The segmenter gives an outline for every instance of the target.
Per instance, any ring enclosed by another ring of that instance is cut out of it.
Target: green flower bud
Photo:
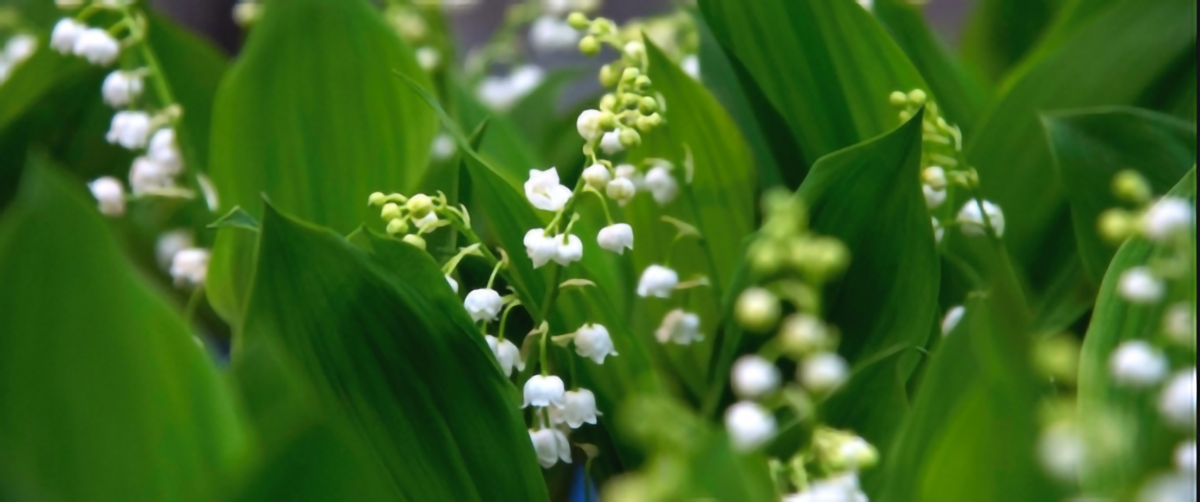
[[[1036,367],[1047,376],[1061,382],[1068,383],[1074,382],[1078,371],[1080,347],[1078,342],[1069,335],[1057,335],[1052,337],[1044,339],[1037,343],[1034,356]]]
[[[622,96],[621,101],[622,107],[626,109],[633,109],[638,107],[640,103],[641,99],[640,95],[633,93],[627,93]]]
[[[657,100],[651,97],[644,97],[639,100],[638,107],[642,114],[649,115],[658,111],[659,106]]]
[[[772,329],[779,320],[781,309],[778,297],[766,289],[755,287],[745,290],[739,296],[735,308],[735,313],[740,324],[746,329],[756,333],[765,333]]]
[[[381,213],[381,218],[385,220],[394,220],[402,217],[401,209],[396,203],[388,203],[383,206]]]
[[[648,116],[642,116],[637,119],[635,124],[637,129],[642,132],[647,133],[651,131],[655,128],[654,120],[653,120]]]
[[[1130,212],[1120,209],[1115,208],[1107,210],[1100,215],[1098,222],[1098,231],[1102,238],[1111,244],[1118,245],[1126,240],[1136,231],[1137,225],[1136,219]]]
[[[908,99],[912,104],[916,106],[920,106],[924,105],[927,99],[927,95],[923,90],[919,89],[915,89],[908,94]]]
[[[648,76],[642,75],[636,78],[634,84],[636,88],[643,91],[647,90],[651,87],[652,83],[651,79]]]
[[[659,113],[654,113],[647,117],[650,121],[653,127],[657,127],[661,126],[664,122],[664,120]]]
[[[615,24],[611,20],[604,18],[598,18],[591,23],[589,29],[589,34],[597,36],[605,35],[615,31]]]
[[[622,81],[627,82],[633,81],[637,79],[641,74],[639,69],[633,67],[629,67],[624,70],[622,77]]]
[[[601,47],[599,42],[594,36],[586,36],[579,42],[579,49],[581,53],[587,56],[596,56],[600,51]]]
[[[1153,195],[1152,189],[1149,184],[1141,174],[1136,171],[1130,170],[1125,170],[1120,172],[1114,177],[1113,184],[1113,192],[1117,197],[1129,202],[1138,203],[1144,203],[1149,201]]]
[[[899,112],[900,121],[901,120],[902,122],[906,122],[912,118],[912,113],[906,110]]]
[[[890,103],[895,106],[902,106],[908,104],[908,96],[904,93],[900,91],[894,91],[889,97]]]
[[[426,250],[426,243],[424,239],[420,236],[415,234],[409,234],[404,236],[403,241],[418,248],[422,250]]]
[[[383,204],[386,200],[386,196],[381,192],[373,192],[369,197],[368,202],[369,206],[375,206]]]
[[[617,97],[613,94],[605,94],[600,101],[599,106],[600,110],[610,112],[617,106],[618,102]]]
[[[603,66],[600,71],[599,78],[600,84],[606,88],[614,87],[620,83],[619,82],[621,75],[611,64]]]
[[[567,20],[571,27],[577,30],[584,30],[590,28],[591,22],[586,15],[580,12],[573,12],[569,15]]]
[[[631,128],[626,128],[621,131],[619,137],[620,143],[627,149],[635,148],[641,144],[641,138],[639,133],[635,130]]]
[[[617,126],[616,116],[612,113],[608,111],[602,112],[598,121],[599,126],[603,131],[608,132],[615,130]]]
[[[406,219],[401,218],[392,220],[388,224],[386,230],[387,234],[393,236],[407,233],[409,230],[409,225]]]
[[[433,208],[433,200],[428,196],[424,194],[417,194],[410,198],[406,204],[406,207],[414,218],[418,219],[423,218],[428,215]]]

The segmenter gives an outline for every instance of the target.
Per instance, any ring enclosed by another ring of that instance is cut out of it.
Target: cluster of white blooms
[[[2,51],[0,51],[0,85],[2,87],[19,65],[30,58],[37,51],[38,41],[35,36],[23,33],[12,36],[2,44]]]
[[[57,23],[52,32],[50,42],[51,48],[65,55],[72,55],[82,57],[92,64],[99,66],[108,66],[116,61],[121,52],[121,43],[106,29],[90,27],[81,21],[70,18],[64,18]]]

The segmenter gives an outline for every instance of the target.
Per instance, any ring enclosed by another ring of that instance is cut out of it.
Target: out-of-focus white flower
[[[931,217],[932,225],[934,229],[935,239],[935,243],[940,244],[944,237],[945,232],[945,228],[941,226],[940,221],[935,217]]]
[[[725,425],[735,448],[741,451],[747,451],[752,450],[763,444],[776,433],[776,422],[774,416],[765,408],[753,402],[742,401],[734,404],[727,409],[725,415]]]
[[[846,439],[833,451],[830,460],[831,464],[841,469],[846,469],[852,472],[858,471],[859,469],[874,466],[878,461],[878,450],[864,439],[858,436],[854,436]]]
[[[947,193],[945,190],[940,190],[936,189],[931,186],[926,184],[927,185],[922,185],[922,188],[926,203],[928,209],[935,209],[941,206],[946,201]]]
[[[1147,237],[1160,242],[1186,232],[1194,226],[1195,220],[1195,208],[1190,202],[1184,199],[1173,197],[1164,197],[1152,205],[1143,217],[1141,230]]]
[[[571,428],[579,428],[585,423],[596,425],[598,415],[603,415],[597,409],[595,397],[592,391],[582,388],[577,391],[568,391],[564,393],[565,405],[555,413],[551,415],[554,425],[565,423]]]
[[[1196,477],[1172,473],[1160,475],[1147,482],[1139,491],[1137,497],[1137,502],[1196,502]]]
[[[606,189],[606,193],[609,198],[618,202],[621,207],[625,206],[636,194],[637,189],[633,181],[627,178],[622,177],[618,177],[608,183]]]
[[[1165,286],[1161,280],[1155,277],[1153,273],[1147,267],[1133,267],[1123,272],[1119,280],[1118,289],[1121,296],[1129,302],[1141,304],[1148,304],[1156,302],[1161,299],[1165,292]]]
[[[128,105],[139,97],[143,90],[143,79],[137,72],[121,71],[114,71],[107,76],[102,85],[102,94],[105,103],[113,107],[122,107]]]
[[[754,399],[759,398],[777,389],[781,380],[780,373],[773,363],[757,355],[746,355],[738,359],[732,367],[732,387],[736,395],[742,399]]]
[[[603,364],[606,356],[618,356],[609,332],[605,326],[597,324],[587,324],[577,330],[574,340],[576,352],[580,357],[589,358],[597,364]]]
[[[147,154],[151,159],[177,172],[181,164],[181,155],[178,148],[176,138],[176,131],[172,128],[162,128],[155,132],[150,139]]]
[[[521,357],[519,349],[509,339],[501,340],[491,335],[486,335],[485,338],[488,344],[501,368],[502,372],[505,376],[510,376],[515,368],[518,371],[524,371],[525,364]]]
[[[827,348],[831,342],[828,328],[820,319],[813,315],[802,313],[797,313],[788,316],[784,321],[781,331],[781,341],[785,349],[791,353],[804,354],[811,354]]]
[[[565,19],[548,15],[539,17],[530,27],[529,36],[530,44],[535,51],[544,53],[562,51],[574,49],[578,43],[581,36]]]
[[[1181,444],[1177,447],[1174,453],[1174,463],[1177,470],[1184,474],[1195,476],[1196,472],[1196,442],[1193,440]]]
[[[120,53],[120,43],[105,30],[97,28],[88,28],[79,35],[74,44],[73,53],[86,59],[89,63],[99,66],[108,66],[116,60]]]
[[[134,195],[143,195],[152,194],[172,188],[175,182],[174,177],[175,171],[146,157],[136,157],[129,173],[130,186]]]
[[[87,30],[87,26],[70,18],[63,18],[57,22],[52,32],[50,43],[51,48],[60,53],[67,55],[72,54],[76,43],[85,30]]]
[[[922,181],[924,185],[928,186],[934,190],[940,191],[944,191],[948,185],[948,181],[943,168],[938,166],[932,166],[924,169],[921,174]]]
[[[826,393],[831,392],[841,386],[849,376],[849,366],[843,358],[836,354],[827,352],[817,354],[804,359],[801,365],[799,375],[801,383],[810,390],[817,393]]]
[[[640,278],[637,290],[637,294],[641,297],[650,297],[669,298],[679,281],[677,272],[669,268],[658,265],[650,265],[643,273]]]
[[[545,265],[557,256],[558,248],[557,238],[545,235],[544,229],[532,229],[526,234],[523,241],[528,255],[532,261],[535,269]]]
[[[621,164],[615,167],[615,174],[616,178],[622,178],[631,181],[636,190],[645,190],[645,178],[635,166],[630,164]]]
[[[475,322],[484,321],[492,321],[496,319],[503,305],[501,297],[497,292],[491,289],[477,289],[469,292],[464,302],[464,307]]]
[[[735,315],[740,324],[745,328],[754,332],[763,333],[773,328],[778,321],[781,309],[778,297],[764,288],[758,287],[752,287],[746,289],[739,295],[735,305]]]
[[[697,55],[688,55],[683,58],[680,65],[682,70],[693,79],[697,80],[701,80],[701,73],[700,60]]]
[[[1038,441],[1038,454],[1043,467],[1054,477],[1064,482],[1072,482],[1077,481],[1087,459],[1087,449],[1086,444],[1080,435],[1073,427],[1063,424],[1059,424],[1050,427],[1043,431]]]
[[[646,46],[640,41],[632,41],[625,44],[622,51],[627,57],[635,61],[641,61],[645,58],[646,52]]]
[[[517,68],[507,76],[502,77],[496,76],[485,78],[480,84],[477,90],[477,94],[481,101],[492,109],[503,112],[511,109],[522,99],[538,87],[544,79],[544,71],[539,67],[531,65],[526,65]]]
[[[611,176],[608,169],[603,164],[593,164],[583,171],[582,176],[588,186],[598,190],[604,190],[611,179]]]
[[[583,247],[581,239],[574,235],[565,235],[553,238],[556,244],[556,252],[553,260],[561,266],[567,266],[574,262],[581,260],[583,256]]]
[[[37,38],[31,35],[22,33],[13,36],[6,42],[3,55],[0,55],[0,59],[6,59],[14,66],[26,60],[36,52],[38,44]]]
[[[420,67],[427,72],[431,72],[437,69],[441,64],[441,53],[436,48],[427,46],[417,49],[415,53],[417,61]]]
[[[1194,307],[1188,302],[1181,302],[1171,306],[1166,313],[1163,322],[1163,330],[1171,340],[1175,343],[1186,346],[1191,346],[1196,344],[1196,321]]]
[[[100,213],[106,216],[122,216],[125,211],[125,194],[123,186],[119,180],[110,176],[106,176],[97,179],[89,183],[89,188],[92,194],[97,200]]]
[[[1159,350],[1146,341],[1140,340],[1130,340],[1119,345],[1113,353],[1109,362],[1110,373],[1117,383],[1129,387],[1148,387],[1158,383],[1165,377],[1169,369],[1169,364],[1165,355]]]
[[[960,224],[964,234],[972,236],[979,236],[986,235],[985,225],[983,214],[980,210],[978,201],[973,199],[965,203],[957,215],[957,219]],[[982,205],[997,236],[1002,238],[1005,228],[1005,217],[1000,207],[992,202],[984,200]]]
[[[446,161],[453,157],[457,152],[457,145],[452,137],[448,134],[444,133],[440,133],[435,137],[431,151],[434,160],[440,162]]]
[[[191,248],[178,251],[173,257],[169,273],[177,286],[184,286],[197,287],[205,283],[210,256],[209,250],[200,248]]]
[[[560,460],[566,463],[571,463],[570,445],[565,434],[557,429],[549,428],[544,428],[536,431],[530,430],[530,436],[540,465],[545,469],[551,468]]]
[[[942,321],[941,326],[942,335],[945,336],[949,335],[958,325],[965,316],[965,306],[961,305],[957,305],[949,309],[946,313]]]
[[[1159,410],[1166,422],[1177,429],[1187,431],[1194,431],[1196,424],[1196,371],[1194,367],[1179,373],[1172,377],[1163,390],[1159,398]]]
[[[538,407],[547,407],[552,405],[560,408],[565,406],[565,390],[563,382],[558,376],[551,376],[533,375],[526,383],[523,390],[524,398],[523,408],[531,406]]]
[[[656,331],[656,339],[663,344],[670,342],[685,346],[695,342],[703,340],[703,334],[700,330],[700,318],[697,314],[686,312],[681,309],[674,309],[666,314],[660,326]]]
[[[616,253],[620,255],[627,249],[632,250],[634,241],[634,234],[631,226],[624,223],[618,223],[602,228],[598,234],[597,241],[602,248]]]
[[[232,17],[235,23],[241,27],[247,27],[253,25],[261,16],[265,7],[256,0],[240,0],[234,6],[232,10]]]
[[[678,183],[668,170],[663,167],[659,166],[653,168],[648,171],[645,178],[645,182],[652,194],[656,202],[661,205],[665,205],[674,200],[678,193]]]
[[[175,255],[181,250],[194,247],[194,239],[192,231],[187,229],[176,229],[164,233],[157,239],[155,247],[155,252],[157,263],[164,269],[169,269]]]
[[[616,130],[603,134],[600,144],[601,148],[605,154],[610,156],[621,152],[625,150],[625,146],[621,144],[619,131]]]
[[[117,144],[127,149],[132,150],[144,148],[149,138],[151,122],[151,118],[148,113],[140,111],[122,111],[116,113],[112,120],[110,128],[106,136],[107,141],[112,144]]]
[[[873,12],[874,4],[874,0],[857,0],[857,3],[865,9],[869,11]]]
[[[851,471],[828,478],[811,481],[807,490],[799,493],[785,496],[782,502],[869,502],[867,496],[861,491],[857,475]]]
[[[605,133],[601,125],[601,119],[603,116],[603,112],[596,110],[586,110],[580,114],[577,120],[577,131],[584,140],[588,141],[592,141],[601,139]]]
[[[422,229],[429,225],[435,223],[439,220],[438,216],[435,212],[431,211],[424,216],[419,218],[418,218],[413,221],[415,228]]]
[[[529,179],[524,185],[526,197],[535,208],[547,211],[560,211],[571,198],[573,194],[572,190],[560,184],[559,176],[555,167],[544,171],[534,170],[529,170]]]

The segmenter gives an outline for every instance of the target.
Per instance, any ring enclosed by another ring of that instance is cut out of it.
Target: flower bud
[[[400,207],[394,203],[385,203],[381,212],[381,218],[385,220],[391,220],[400,219],[402,215]]]
[[[725,418],[726,428],[735,448],[741,451],[750,451],[760,446],[776,434],[776,420],[769,410],[753,402],[744,401],[735,404],[726,411]]]
[[[1138,172],[1131,170],[1125,170],[1120,172],[1114,177],[1113,184],[1113,192],[1119,198],[1126,201],[1136,203],[1143,203],[1149,201],[1153,194],[1151,187],[1144,177]]]
[[[900,91],[895,91],[889,96],[889,100],[892,105],[897,106],[902,106],[908,104],[908,96],[904,93]]]
[[[1101,237],[1111,244],[1119,244],[1128,239],[1135,229],[1136,225],[1136,220],[1134,216],[1127,211],[1118,208],[1115,208],[1104,211],[1100,216],[1098,223],[1098,231]]]
[[[616,129],[617,125],[617,121],[615,115],[607,111],[603,111],[600,115],[597,123],[601,129],[606,132],[610,132]]]
[[[573,28],[577,30],[585,30],[590,26],[591,22],[586,15],[580,12],[572,12],[567,19],[568,24]]]
[[[639,41],[633,41],[626,44],[623,49],[624,55],[636,63],[644,61],[646,54],[646,49],[644,44]]]
[[[936,190],[944,190],[947,186],[947,179],[944,168],[938,166],[932,166],[922,170],[922,182]]]
[[[738,321],[744,328],[757,333],[765,333],[775,326],[780,316],[780,308],[779,299],[771,292],[762,288],[754,287],[743,291],[737,300],[735,311]]]
[[[1072,337],[1065,335],[1058,335],[1046,338],[1037,342],[1034,353],[1034,361],[1037,369],[1047,376],[1053,378],[1057,381],[1068,383],[1073,382],[1077,376],[1080,350],[1079,344]]]
[[[822,394],[831,392],[843,384],[849,376],[849,367],[846,361],[835,353],[823,353],[808,357],[802,361],[799,371],[800,381],[811,391]]]
[[[626,128],[620,132],[620,142],[626,149],[635,148],[641,144],[641,138],[639,133],[635,130],[631,128]]]
[[[916,106],[920,106],[924,105],[927,99],[927,95],[923,90],[919,89],[915,89],[908,94],[908,99],[912,104]]]
[[[618,102],[617,97],[613,94],[610,93],[603,96],[600,102],[599,106],[602,111],[610,112],[617,106]],[[614,83],[608,87],[617,85]]]
[[[738,359],[732,367],[732,387],[736,395],[744,399],[756,399],[772,392],[779,387],[781,378],[778,370],[773,363],[757,355],[746,355]]]
[[[645,115],[649,115],[658,111],[659,107],[658,101],[651,97],[644,97],[639,100],[638,108],[641,113]]]
[[[807,272],[819,276],[831,276],[839,274],[844,271],[850,260],[849,251],[843,243],[835,238],[827,237],[820,237],[805,242],[804,246],[807,250],[803,253],[804,259],[798,260],[797,265]]]
[[[638,107],[641,100],[641,96],[637,94],[633,93],[627,93],[621,96],[621,107],[625,109],[634,109]]]
[[[1160,300],[1166,292],[1166,288],[1162,280],[1157,277],[1146,267],[1134,267],[1122,272],[1118,284],[1118,292],[1127,301],[1138,304],[1151,304]]]
[[[414,246],[422,250],[426,250],[426,243],[424,239],[420,236],[415,234],[407,234],[403,239],[404,242]]]
[[[424,194],[416,194],[407,201],[406,206],[414,218],[420,219],[425,217],[429,214],[433,207],[433,200],[428,196]]]
[[[594,164],[583,171],[582,176],[587,185],[598,190],[604,189],[611,180],[611,176],[607,168],[600,164]]]
[[[652,83],[651,79],[648,76],[642,75],[635,79],[635,83],[634,84],[637,89],[643,91],[647,90],[651,87]]]
[[[589,35],[584,37],[579,43],[579,49],[581,53],[587,56],[596,56],[600,51],[601,47],[599,41],[594,37]]]
[[[636,193],[636,187],[631,180],[624,178],[616,178],[608,183],[606,189],[606,194],[609,198],[618,202],[623,205],[632,199]]]
[[[625,69],[622,75],[622,81],[627,82],[633,81],[637,79],[641,74],[637,68],[630,67]]]
[[[646,133],[651,132],[655,127],[654,120],[647,116],[642,116],[637,119],[635,123],[636,128],[640,131]]]
[[[1110,373],[1117,384],[1126,387],[1143,388],[1155,385],[1166,377],[1169,367],[1169,362],[1162,352],[1146,341],[1135,339],[1121,343],[1113,353],[1109,362],[1109,369]]]
[[[606,88],[614,87],[619,84],[621,76],[612,65],[605,65],[601,67],[599,75],[599,80],[602,86]],[[602,100],[601,109],[610,109],[612,106],[605,107]],[[606,100],[610,95],[605,95]]]
[[[386,197],[382,192],[373,192],[369,197],[368,202],[369,206],[377,206],[385,203]]]
[[[801,356],[815,353],[830,348],[832,340],[827,326],[817,317],[809,314],[797,313],[786,318],[781,330],[781,343],[784,351],[793,356]]]
[[[389,235],[393,236],[401,234],[406,234],[409,230],[409,225],[406,219],[398,218],[390,221],[387,225],[386,231]]]

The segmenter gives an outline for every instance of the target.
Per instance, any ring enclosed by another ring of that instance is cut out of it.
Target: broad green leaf
[[[1096,284],[1100,283],[1116,250],[1100,238],[1097,227],[1099,216],[1105,209],[1121,206],[1112,191],[1112,179],[1119,171],[1134,168],[1148,180],[1156,193],[1166,193],[1196,162],[1196,126],[1160,114],[1138,109],[1114,107],[1070,111],[1046,116],[1043,121],[1058,170],[1059,180],[1070,203],[1079,255],[1089,278]]]
[[[244,460],[248,442],[229,393],[211,359],[179,314],[124,257],[121,248],[76,182],[45,166],[35,166],[26,172],[19,197],[0,223],[0,316],[0,444],[0,478],[5,480],[5,494],[40,500],[221,500]]]
[[[207,226],[211,229],[232,228],[239,228],[256,232],[260,231],[261,225],[259,221],[239,206],[235,206],[228,213]]]
[[[746,87],[757,87],[790,127],[795,145],[804,158],[778,159],[784,169],[804,171],[821,157],[886,132],[894,127],[896,111],[888,102],[890,92],[926,87],[921,76],[878,22],[863,8],[850,0],[762,0],[751,2],[736,0],[700,0],[699,7],[724,49],[745,71],[742,79],[751,79]]]
[[[1195,17],[1196,3],[1190,0],[1164,0],[1150,3],[1126,0],[1097,15],[1060,46],[1048,52],[1009,81],[1002,96],[969,139],[968,159],[979,169],[984,193],[1004,209],[1008,228],[1005,239],[1016,260],[1034,279],[1050,277],[1048,272],[1070,253],[1070,239],[1055,241],[1066,218],[1066,202],[1053,171],[1051,154],[1041,132],[1037,114],[1054,110],[1131,103],[1184,53],[1194,48],[1196,37]]]
[[[516,392],[499,372],[488,347],[431,258],[415,248],[398,242],[386,249],[389,259],[373,258],[333,232],[293,220],[268,207],[265,211],[253,291],[234,354],[234,366],[240,382],[250,386],[256,360],[240,350],[266,344],[274,347],[330,422],[353,432],[368,448],[370,462],[383,466],[399,498],[409,500],[546,500],[545,486],[519,411]],[[273,426],[258,415],[260,428]]]
[[[568,87],[578,81],[583,72],[573,69],[551,71],[540,86],[516,104],[512,110],[507,113],[507,117],[514,123],[528,144],[534,146],[538,151],[542,151],[552,142],[552,138],[560,131],[553,130],[567,119],[573,123],[577,116],[565,115],[560,109],[560,101]]]
[[[43,38],[39,37],[37,50],[31,57],[13,69],[9,78],[0,85],[0,131],[1,133],[33,106],[61,80],[89,72],[86,63],[75,58],[67,58],[50,49]]]
[[[266,193],[275,205],[300,217],[345,233],[376,218],[365,197],[375,191],[405,191],[415,188],[423,176],[435,130],[434,118],[406,86],[392,75],[393,70],[414,75],[423,83],[427,82],[412,53],[366,1],[360,0],[300,0],[272,4],[251,32],[244,50],[220,86],[212,119],[211,176],[220,193],[223,207],[259,208],[260,194]],[[240,319],[251,271],[252,237],[238,232],[222,232],[214,249],[209,298],[226,319]]]
[[[1082,350],[1079,377],[1079,414],[1087,430],[1095,432],[1101,441],[1090,443],[1096,446],[1088,455],[1090,468],[1083,479],[1087,493],[1099,496],[1127,496],[1121,490],[1143,479],[1145,475],[1170,468],[1171,451],[1184,435],[1172,432],[1164,425],[1157,411],[1157,393],[1151,390],[1139,390],[1120,387],[1110,377],[1109,362],[1113,352],[1121,343],[1135,339],[1160,340],[1166,304],[1134,305],[1124,300],[1117,291],[1121,275],[1129,268],[1145,265],[1151,258],[1164,255],[1164,248],[1148,240],[1135,237],[1126,242],[1113,258],[1100,289],[1100,293]],[[1196,172],[1194,168],[1170,191],[1170,195],[1196,201]],[[1184,292],[1172,287],[1172,297],[1187,297],[1194,309],[1196,292],[1194,279]],[[1194,367],[1194,351],[1190,362],[1179,360]],[[1196,242],[1194,232],[1190,242]]]
[[[972,62],[989,80],[998,81],[1025,56],[1035,48],[1039,40],[1068,0],[984,0],[977,2],[968,24],[963,31],[962,51],[966,59]]]
[[[456,102],[458,106],[457,123],[469,126],[488,120],[488,132],[482,137],[482,142],[477,150],[482,157],[490,161],[490,164],[500,169],[500,173],[511,184],[523,182],[527,178],[529,169],[545,170],[551,166],[542,166],[538,153],[531,145],[524,131],[510,117],[495,114],[478,101],[474,96],[460,86],[456,86]],[[561,166],[558,171],[562,173],[568,166]]]

